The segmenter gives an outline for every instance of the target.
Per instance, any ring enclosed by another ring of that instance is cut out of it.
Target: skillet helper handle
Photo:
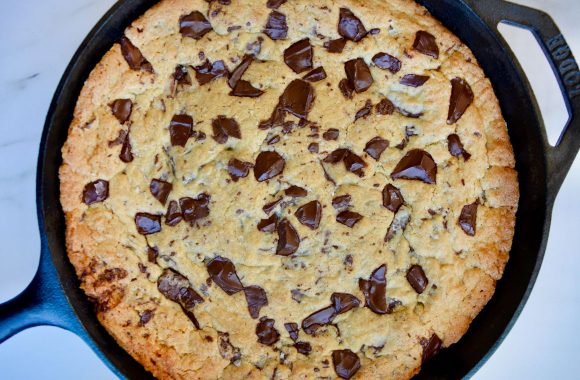
[[[525,28],[531,31],[542,48],[557,78],[569,115],[569,120],[564,128],[556,145],[550,146],[544,129],[542,132],[544,143],[544,148],[547,153],[547,164],[548,178],[547,189],[550,197],[555,198],[580,148],[580,70],[570,48],[558,27],[549,15],[539,10],[501,0],[471,0],[470,3],[472,7],[486,23],[496,29],[498,24],[502,22]]]
[[[43,247],[38,270],[29,286],[21,293],[9,301],[0,305],[0,343],[21,331],[35,326],[46,325],[60,327],[76,333],[82,331],[82,327],[78,321],[65,295],[47,249]]]

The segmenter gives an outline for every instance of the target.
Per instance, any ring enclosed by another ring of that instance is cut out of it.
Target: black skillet
[[[552,209],[556,195],[580,147],[580,73],[569,48],[552,19],[543,12],[499,0],[417,0],[471,48],[490,79],[501,104],[515,151],[521,194],[512,251],[504,276],[498,284],[494,297],[474,321],[466,335],[458,343],[443,351],[427,365],[417,377],[427,379],[454,379],[473,375],[498,347],[517,319],[531,291],[541,265],[548,237]],[[0,306],[0,342],[24,329],[39,325],[51,325],[66,329],[80,336],[119,378],[143,379],[151,378],[150,374],[120,347],[97,321],[92,304],[81,290],[73,268],[67,258],[65,247],[64,220],[59,200],[58,170],[61,163],[61,148],[66,138],[75,103],[85,80],[92,69],[114,42],[120,38],[125,28],[156,2],[152,0],[125,0],[117,3],[101,20],[84,41],[70,63],[57,89],[48,113],[40,147],[37,177],[37,208],[41,240],[41,253],[39,269],[31,284],[17,297]],[[527,28],[533,32],[554,69],[571,118],[556,147],[548,144],[542,119],[530,85],[512,52],[497,30],[497,24],[502,21]]]

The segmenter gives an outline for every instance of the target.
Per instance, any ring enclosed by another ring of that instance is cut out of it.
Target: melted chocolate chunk
[[[294,346],[297,350],[300,353],[307,356],[311,353],[312,349],[311,344],[307,342],[300,341],[295,343]]]
[[[299,79],[295,79],[287,86],[280,98],[278,107],[282,110],[288,112],[301,119],[306,119],[311,108],[314,98],[314,91],[311,84]]]
[[[178,146],[185,147],[187,140],[191,137],[193,126],[193,118],[188,115],[183,114],[181,115],[175,115],[172,119],[169,126],[170,138],[172,146]]]
[[[181,65],[177,65],[174,72],[172,76],[174,80],[175,80],[177,84],[186,85],[191,85],[192,83],[187,69],[186,66]]]
[[[329,306],[313,313],[307,317],[302,321],[302,328],[307,334],[312,335],[316,332],[318,328],[329,324],[333,321],[336,316],[336,311],[333,306]]]
[[[331,301],[334,308],[337,314],[341,314],[349,311],[360,306],[360,302],[358,298],[351,294],[347,293],[333,293],[331,296]]]
[[[395,57],[386,53],[381,52],[374,55],[372,61],[377,67],[384,70],[388,70],[394,74],[401,70],[401,61]]]
[[[124,138],[124,139],[119,156],[119,157],[123,162],[127,163],[132,162],[134,158],[132,152],[132,148],[130,143],[129,134],[127,133]]]
[[[162,294],[168,299],[179,304],[184,312],[196,327],[198,329],[200,328],[199,324],[193,313],[194,306],[204,302],[203,298],[192,288],[188,279],[181,274],[171,269],[165,269],[157,280],[157,287],[161,294]]]
[[[280,335],[274,327],[275,321],[266,317],[262,317],[256,328],[256,334],[258,337],[258,342],[259,342],[265,345],[271,345],[275,343],[279,340]]]
[[[415,40],[413,46],[414,50],[426,55],[432,57],[436,59],[439,57],[439,49],[435,37],[431,34],[425,31],[417,31]]]
[[[308,151],[312,153],[318,153],[319,151],[319,144],[317,143],[310,143],[308,147]]]
[[[90,205],[95,203],[102,202],[108,198],[109,194],[109,182],[101,179],[100,179],[85,185],[82,196],[83,201],[86,205]]]
[[[407,280],[411,286],[418,294],[422,294],[426,288],[428,284],[428,280],[424,272],[422,267],[418,265],[411,266],[406,275]]]
[[[268,305],[268,301],[266,293],[262,287],[255,285],[252,286],[246,287],[245,286],[244,291],[250,315],[253,319],[258,319],[261,308]]]
[[[340,8],[338,27],[338,34],[347,39],[355,42],[359,41],[367,35],[367,31],[359,18],[355,16],[351,10],[347,8]]]
[[[232,118],[228,118],[220,114],[216,119],[212,120],[213,139],[220,144],[224,144],[228,141],[228,137],[232,137],[237,139],[241,139],[241,134],[239,125],[236,120]]]
[[[311,82],[315,82],[323,80],[327,78],[327,75],[323,67],[318,67],[307,73],[303,78],[303,80]]]
[[[389,99],[385,98],[384,97],[376,106],[376,112],[382,115],[391,115],[393,114],[395,110],[395,106],[394,105]]]
[[[274,151],[264,151],[260,152],[256,159],[256,162],[254,166],[254,174],[255,178],[258,182],[262,182],[270,179],[282,173],[284,169],[285,165],[285,161],[283,157]]]
[[[358,371],[361,367],[360,360],[356,354],[348,349],[343,350],[334,350],[332,353],[332,360],[335,371],[338,377],[345,379],[349,379],[353,377]]]
[[[378,161],[383,152],[387,149],[389,145],[389,141],[378,136],[370,140],[366,145],[364,151],[370,156],[374,159]]]
[[[337,210],[345,208],[349,206],[351,201],[351,196],[347,194],[344,195],[336,197],[332,200],[332,206]]]
[[[369,280],[359,279],[359,287],[365,298],[365,306],[372,310],[375,314],[387,314],[390,310],[387,303],[386,296],[386,265],[383,265],[373,271]]]
[[[212,64],[208,59],[202,65],[194,67],[196,79],[200,85],[206,84],[217,78],[224,77],[228,76],[228,71],[223,61],[221,60],[216,61]]]
[[[464,206],[458,219],[458,223],[461,228],[467,235],[471,236],[475,236],[476,232],[478,201]]]
[[[448,136],[448,149],[451,155],[455,157],[463,156],[464,160],[467,161],[470,159],[471,155],[465,150],[463,145],[458,135],[456,134],[452,134]]]
[[[292,323],[285,323],[284,326],[285,328],[289,334],[291,339],[295,342],[298,340],[299,336],[299,327],[297,323],[296,323],[290,322]]]
[[[291,186],[285,190],[285,194],[293,198],[297,198],[306,197],[308,193],[305,189],[298,186],[292,185],[294,186]]]
[[[363,216],[358,213],[346,210],[339,213],[336,218],[336,221],[348,227],[353,228],[355,224],[359,222],[363,217]]]
[[[229,77],[228,81],[228,85],[233,89],[237,86],[236,85],[240,80],[245,72],[253,61],[254,57],[250,55],[245,55],[240,63],[232,72]]]
[[[258,230],[262,232],[270,233],[275,231],[278,223],[278,216],[275,214],[269,217],[270,218],[260,220],[260,221],[257,226]]]
[[[357,59],[350,60],[345,63],[345,71],[349,82],[351,87],[358,93],[364,92],[371,86],[373,82],[373,78],[369,68],[365,61],[361,58],[355,58]]]
[[[425,76],[412,74],[408,74],[404,76],[400,79],[400,84],[411,87],[415,87],[415,88],[423,86],[430,78],[429,76]]]
[[[236,84],[235,88],[229,93],[230,96],[245,97],[253,98],[261,96],[263,93],[263,91],[254,87],[250,82],[243,80],[239,80]]]
[[[245,162],[234,158],[229,160],[227,169],[230,176],[235,183],[239,178],[244,178],[248,176],[250,168],[252,168],[253,164],[249,162]]]
[[[168,206],[167,212],[165,216],[165,224],[170,226],[174,226],[178,224],[183,218],[178,202],[174,200],[171,200]]]
[[[339,130],[337,129],[331,128],[329,129],[323,133],[323,139],[329,141],[333,141],[338,139],[339,135]]]
[[[384,188],[382,192],[383,202],[383,206],[392,212],[396,213],[403,204],[404,203],[404,199],[399,189],[391,184],[387,184]]]
[[[124,142],[128,134],[128,132],[122,129],[118,131],[120,132],[119,133],[118,136],[113,140],[109,141],[108,144],[109,147],[113,147],[118,145],[122,145]]]
[[[455,78],[451,80],[452,90],[450,99],[450,103],[447,122],[449,124],[455,124],[463,115],[469,106],[473,103],[474,95],[470,86],[463,78]]]
[[[201,39],[204,35],[213,30],[211,25],[202,13],[198,11],[194,11],[189,14],[182,16],[179,21],[180,31],[183,37],[189,37],[197,40]]]
[[[265,28],[263,32],[267,35],[273,40],[277,40],[284,39],[287,37],[288,28],[285,15],[277,11],[272,11],[269,16]]]
[[[165,205],[170,192],[171,192],[173,187],[171,183],[158,179],[153,179],[150,183],[150,192],[161,204]]]
[[[132,112],[132,108],[133,104],[130,99],[116,99],[113,103],[109,104],[113,114],[121,124],[125,124],[129,119]]]
[[[289,46],[284,52],[284,62],[296,73],[300,73],[307,70],[311,69],[313,66],[313,49],[308,38],[295,42],[295,43]]]
[[[432,157],[428,152],[418,149],[413,149],[408,152],[400,161],[395,168],[391,175],[391,178],[396,179],[419,180],[429,184],[436,184],[437,166]]]
[[[210,212],[208,207],[210,199],[210,196],[206,194],[201,194],[195,199],[187,197],[179,199],[180,209],[181,207],[183,218],[184,220],[192,224],[199,220],[204,218],[208,216]]]
[[[369,115],[371,114],[372,108],[372,103],[370,99],[367,99],[366,103],[365,104],[361,109],[356,112],[355,117],[355,121],[361,118],[365,118]]]
[[[230,296],[244,289],[243,285],[238,277],[234,264],[229,259],[219,256],[217,256],[207,264],[207,270],[213,282],[217,284],[220,288]]]
[[[419,341],[423,349],[422,359],[423,364],[439,353],[440,349],[441,349],[442,343],[441,339],[434,333],[430,338],[423,338]]]
[[[286,3],[287,0],[267,0],[267,2],[266,6],[271,9],[278,9],[282,4]]]
[[[324,43],[323,47],[327,49],[329,53],[342,53],[343,50],[345,46],[347,40],[344,38],[340,38],[338,39],[332,40],[324,42]]]
[[[347,79],[342,79],[339,83],[339,88],[343,96],[347,99],[352,99],[353,94],[354,90],[350,83]]]
[[[282,202],[283,198],[281,197],[263,206],[263,211],[268,215]]]
[[[137,229],[138,233],[142,235],[148,235],[156,233],[161,231],[161,224],[160,222],[161,216],[147,213],[137,213],[135,216],[135,222]]]
[[[279,222],[277,227],[278,235],[278,240],[276,252],[277,255],[285,256],[289,256],[296,252],[299,246],[300,242],[300,238],[296,230],[292,225],[287,219],[284,219]]]
[[[299,207],[295,213],[296,218],[298,219],[300,223],[304,225],[313,230],[318,228],[320,222],[322,210],[321,204],[317,201],[312,201],[300,207]]]
[[[123,36],[120,40],[119,44],[120,43],[122,54],[129,66],[133,70],[141,70],[151,72],[153,72],[153,67],[144,57],[139,49],[132,44],[132,43],[127,37]]]

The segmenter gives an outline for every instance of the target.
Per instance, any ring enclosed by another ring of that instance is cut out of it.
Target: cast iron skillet
[[[512,251],[504,276],[498,284],[494,297],[474,321],[466,335],[456,344],[445,350],[424,367],[418,379],[454,379],[473,375],[498,347],[517,319],[531,291],[541,264],[548,236],[552,207],[557,193],[580,147],[580,73],[569,48],[552,19],[546,13],[500,0],[417,0],[471,48],[490,79],[501,104],[515,151],[521,194]],[[120,347],[98,322],[92,304],[81,290],[73,268],[66,256],[64,219],[59,200],[58,170],[61,163],[61,148],[66,138],[75,103],[85,80],[92,69],[114,42],[118,40],[127,26],[156,2],[152,0],[125,0],[117,3],[102,19],[84,41],[69,65],[57,89],[48,113],[40,147],[37,177],[37,199],[41,244],[40,267],[31,284],[19,296],[0,306],[0,343],[23,329],[39,325],[57,326],[71,331],[81,337],[119,378],[144,379],[151,378],[150,374]],[[556,147],[549,146],[538,107],[529,84],[513,54],[497,30],[497,24],[502,21],[528,28],[533,32],[554,69],[571,118]]]

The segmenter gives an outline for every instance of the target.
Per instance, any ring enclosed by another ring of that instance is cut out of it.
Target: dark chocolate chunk
[[[269,145],[273,145],[279,142],[280,140],[280,136],[278,135],[276,135],[272,137],[267,141],[268,146]]]
[[[394,105],[389,99],[385,98],[384,97],[376,106],[376,112],[382,115],[391,115],[393,114],[395,110],[395,106]]]
[[[319,144],[317,143],[310,143],[308,147],[308,151],[312,153],[318,153],[319,151]]]
[[[152,247],[148,246],[148,250],[147,253],[148,257],[148,261],[151,263],[156,263],[157,257],[159,256],[159,252],[157,248],[158,247]]]
[[[308,227],[313,230],[318,228],[320,221],[322,212],[322,208],[321,204],[317,201],[312,201],[300,207],[299,207],[295,213],[296,218],[298,219],[300,223]]]
[[[356,112],[355,117],[355,121],[361,118],[365,118],[369,115],[371,114],[372,108],[372,103],[370,99],[367,99],[364,106],[359,110]]]
[[[283,199],[282,197],[279,198],[263,206],[263,211],[268,215],[280,204]]]
[[[414,50],[426,55],[430,56],[436,59],[439,57],[439,49],[435,37],[431,34],[425,31],[417,31],[415,40],[413,46]]]
[[[367,166],[365,162],[362,159],[362,158],[355,154],[348,149],[343,159],[344,164],[346,169],[351,172],[361,177],[364,175],[363,168]]]
[[[401,70],[401,61],[395,57],[386,53],[381,52],[373,55],[372,61],[377,67],[384,70],[388,70],[394,74]]]
[[[358,213],[346,210],[339,213],[336,218],[337,222],[338,222],[351,228],[363,218],[363,216]]]
[[[359,41],[367,35],[367,31],[359,18],[355,16],[351,10],[347,8],[340,8],[338,27],[338,34],[347,39],[355,42]]]
[[[183,218],[184,220],[192,224],[198,220],[202,219],[208,216],[210,212],[208,207],[210,199],[210,196],[206,194],[201,194],[195,199],[188,197],[183,198],[179,199],[180,209],[181,207]]]
[[[302,322],[302,328],[307,334],[312,335],[316,332],[317,329],[321,327],[329,324],[333,321],[336,316],[336,311],[333,306],[329,306],[313,313],[305,318]]]
[[[127,37],[123,36],[120,40],[120,43],[122,54],[129,66],[133,70],[141,70],[151,72],[153,72],[153,67],[142,54],[140,50],[132,44],[132,43]]]
[[[373,82],[373,78],[369,68],[365,61],[361,58],[355,58],[357,59],[350,60],[345,63],[345,71],[349,82],[352,88],[358,93],[364,92],[371,86]]]
[[[359,299],[353,295],[348,293],[333,293],[331,296],[331,301],[334,308],[337,314],[341,314],[349,311],[352,309],[359,307],[360,303]]]
[[[463,206],[461,213],[458,220],[458,224],[465,233],[470,236],[475,236],[476,232],[478,202],[477,201],[473,203]]]
[[[266,6],[271,9],[278,9],[282,4],[286,3],[287,0],[267,0],[267,2]]]
[[[242,60],[240,64],[233,70],[229,77],[228,81],[228,85],[233,89],[237,86],[236,85],[240,80],[245,72],[253,61],[254,57],[250,55],[245,55]]]
[[[389,145],[389,141],[378,136],[370,140],[366,145],[364,151],[370,156],[374,159],[378,161],[383,152],[387,149]]]
[[[212,138],[220,144],[224,144],[228,141],[228,137],[232,137],[237,139],[241,139],[241,134],[239,125],[236,120],[232,118],[228,118],[223,115],[219,115],[217,118],[212,120],[212,127],[213,133]]]
[[[411,266],[406,275],[407,280],[411,286],[418,294],[422,294],[426,288],[428,284],[428,280],[424,272],[422,267],[418,265]]]
[[[171,183],[158,179],[153,179],[150,183],[150,192],[161,204],[165,205],[170,192],[171,192],[173,187]]]
[[[173,74],[173,78],[177,84],[186,85],[191,85],[192,83],[186,66],[181,65],[177,65]]]
[[[178,202],[174,200],[171,200],[168,206],[167,212],[165,216],[165,224],[170,226],[174,226],[178,224],[183,218]]]
[[[294,43],[284,50],[284,62],[296,73],[300,73],[307,70],[311,69],[313,66],[313,49],[308,38],[306,38]]]
[[[146,310],[141,314],[140,315],[139,326],[144,326],[153,318],[154,314],[154,310]]]
[[[307,342],[300,341],[295,343],[294,346],[297,350],[300,353],[307,356],[311,353],[312,349],[311,344]]]
[[[182,16],[179,21],[180,33],[185,37],[189,37],[197,40],[201,39],[204,35],[213,30],[211,25],[202,13],[198,11],[194,11],[189,14]]]
[[[193,118],[188,115],[183,114],[179,115],[174,115],[170,123],[169,130],[170,134],[170,138],[172,146],[178,146],[185,147],[186,144],[192,133],[193,125]]]
[[[244,291],[250,315],[253,319],[258,319],[261,308],[268,305],[268,301],[266,293],[264,289],[257,285],[253,285],[244,288]]]
[[[132,148],[130,142],[129,135],[128,132],[125,136],[121,149],[119,156],[119,157],[123,162],[127,163],[132,162],[134,158],[132,152]]]
[[[331,128],[329,129],[323,133],[323,139],[328,141],[337,140],[339,136],[339,130],[334,128]]]
[[[369,30],[368,34],[373,35],[381,34],[380,33],[380,29],[378,28],[374,28],[370,30]]]
[[[285,256],[289,256],[296,252],[299,246],[300,242],[300,238],[296,230],[292,225],[287,219],[284,219],[279,222],[277,227],[278,235],[278,240],[276,252],[277,255]]]
[[[387,314],[389,311],[386,298],[386,265],[383,265],[373,271],[369,280],[359,279],[359,287],[365,298],[365,306],[372,310],[375,314]]]
[[[354,90],[350,83],[347,79],[342,79],[339,83],[339,88],[343,96],[347,99],[352,99],[352,97]]]
[[[250,82],[243,80],[239,80],[236,84],[235,88],[231,91],[230,91],[229,95],[233,96],[242,97],[247,97],[252,98],[261,96],[263,93],[263,91],[254,87]]]
[[[317,68],[316,68],[306,74],[302,79],[311,82],[315,82],[323,80],[327,78],[327,74],[322,66]]]
[[[223,61],[219,60],[212,63],[207,59],[202,65],[194,67],[196,79],[200,85],[206,84],[217,78],[224,77],[228,76],[228,71]]]
[[[331,53],[342,53],[343,50],[345,46],[347,40],[344,38],[341,38],[337,39],[324,42],[323,46]]]
[[[271,345],[275,343],[279,340],[280,335],[274,327],[275,321],[266,317],[262,317],[256,328],[256,334],[258,337],[258,342],[259,342],[265,345]]]
[[[345,208],[349,206],[351,201],[351,197],[348,193],[344,195],[336,197],[332,200],[332,206],[337,210]]]
[[[294,186],[291,186],[285,190],[285,194],[293,198],[299,198],[307,196],[308,192],[303,188],[298,186],[292,185]]]
[[[203,298],[192,288],[188,279],[181,274],[171,269],[165,269],[157,280],[157,287],[161,294],[162,294],[168,299],[179,304],[184,312],[196,327],[197,329],[201,328],[193,312],[194,306],[204,302]]]
[[[113,147],[118,145],[122,145],[125,141],[126,138],[128,134],[128,131],[121,129],[119,132],[118,136],[113,140],[109,141],[108,144],[109,147]]]
[[[334,350],[332,353],[332,359],[334,368],[337,376],[343,379],[349,379],[353,377],[358,371],[361,367],[360,360],[355,353],[348,349],[342,350]]]
[[[400,79],[400,84],[411,87],[415,87],[415,88],[423,86],[430,78],[429,76],[425,76],[412,74],[408,74],[404,76]]]
[[[269,217],[270,218],[260,220],[260,221],[257,226],[258,230],[262,232],[270,233],[275,231],[278,223],[278,216],[275,214]]]
[[[264,151],[260,152],[256,159],[256,162],[254,166],[254,174],[255,178],[258,182],[262,182],[270,179],[282,173],[284,169],[285,165],[285,161],[283,157],[274,151]]]
[[[387,184],[384,188],[382,192],[383,202],[383,206],[389,210],[396,213],[403,204],[404,203],[404,199],[399,189],[391,184]]]
[[[452,90],[450,99],[450,103],[447,122],[449,125],[456,123],[463,115],[469,106],[473,103],[474,95],[470,86],[463,78],[455,78],[451,80]]]
[[[280,98],[278,107],[282,110],[288,112],[301,119],[306,119],[311,108],[314,98],[314,91],[311,84],[299,79],[295,79],[287,86]]]
[[[423,349],[422,359],[423,364],[439,353],[440,349],[441,349],[442,343],[441,339],[437,336],[434,332],[431,337],[427,339],[428,338],[423,338],[419,341]]]
[[[419,180],[429,184],[436,184],[437,166],[432,157],[428,152],[418,149],[412,149],[399,162],[391,174],[391,178],[398,179]]]
[[[244,289],[244,288],[238,276],[234,264],[229,259],[219,256],[217,256],[207,264],[207,270],[213,282],[217,284],[220,288],[230,296]]]
[[[227,169],[230,176],[235,183],[239,178],[244,178],[248,176],[250,168],[254,167],[252,163],[248,162],[241,161],[235,158],[229,160]]]
[[[142,235],[147,235],[156,233],[161,231],[161,224],[160,222],[161,216],[147,213],[137,213],[135,216],[135,222],[137,229],[138,233]]]
[[[125,124],[129,119],[132,112],[132,108],[133,104],[130,99],[118,99],[113,102],[110,105],[113,114],[121,124]]]
[[[267,23],[263,32],[267,35],[273,40],[277,40],[284,39],[287,37],[288,28],[285,15],[279,12],[274,10],[270,14],[268,18]]]
[[[295,342],[298,340],[299,334],[299,327],[297,323],[289,322],[291,323],[285,323],[284,326],[285,328],[289,334],[291,339]]]
[[[105,180],[100,179],[85,185],[82,196],[83,201],[86,205],[90,205],[95,203],[102,202],[108,198],[109,194],[109,182]]]
[[[470,159],[471,155],[465,150],[463,145],[458,135],[456,134],[452,134],[448,136],[448,149],[451,155],[455,157],[463,156],[464,160],[467,161]]]
[[[327,163],[336,164],[342,161],[344,158],[348,150],[343,148],[340,148],[335,150],[325,157],[323,161]]]

